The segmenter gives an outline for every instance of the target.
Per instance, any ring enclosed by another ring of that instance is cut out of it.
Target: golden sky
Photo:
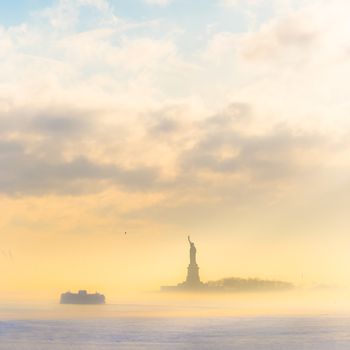
[[[0,20],[0,268],[1,282],[0,295],[54,297],[64,290],[84,289],[105,291],[113,295],[121,292],[157,290],[160,285],[176,284],[184,279],[188,262],[188,233],[196,244],[201,277],[205,281],[231,276],[287,280],[297,284],[346,286],[350,285],[350,224],[348,219],[350,158],[348,84],[350,73],[350,26],[348,22],[350,3],[344,0],[276,1],[207,1],[191,3],[180,1],[130,1],[129,5],[107,0],[41,1],[41,8],[30,8],[10,21]]]

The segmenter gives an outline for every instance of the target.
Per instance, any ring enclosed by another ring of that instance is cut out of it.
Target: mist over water
[[[106,305],[59,305],[59,297],[41,301],[20,299],[7,301],[3,299],[0,305],[0,319],[60,319],[71,318],[80,319],[126,317],[161,317],[237,317],[256,316],[260,317],[269,316],[293,316],[344,315],[350,314],[349,289],[326,289],[322,290],[306,289],[296,289],[291,291],[251,293],[166,293],[156,292],[134,293],[115,295],[106,295]]]
[[[58,301],[34,303],[22,302],[10,302],[0,305],[0,349],[28,350],[55,349],[150,349],[154,350],[177,349],[207,349],[266,350],[281,349],[286,350],[315,349],[348,349],[350,342],[350,305],[346,303],[346,292],[328,291],[298,291],[278,293],[211,295],[146,293],[138,295],[120,297],[119,301],[104,305],[59,305]]]

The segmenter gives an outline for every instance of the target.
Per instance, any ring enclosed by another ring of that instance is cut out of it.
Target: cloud
[[[219,0],[219,4],[223,6],[232,7],[236,7],[248,5],[252,5],[255,6],[261,3],[261,0]]]
[[[226,6],[237,6],[238,4],[238,0],[221,0],[220,3],[221,5]]]
[[[110,3],[106,0],[58,0],[51,6],[36,12],[36,16],[42,19],[46,19],[52,27],[57,30],[65,30],[73,28],[79,23],[79,17],[81,9],[86,8],[96,11],[101,14],[108,15],[108,12],[111,12]],[[95,16],[97,13],[90,13],[90,15]]]
[[[38,132],[45,135],[51,135],[59,134],[63,137],[71,136],[75,134],[78,135],[82,132],[89,127],[89,123],[88,114],[79,116],[73,114],[72,111],[65,111],[63,115],[60,114],[60,112],[45,114],[40,115],[33,118],[30,122],[30,127],[34,132]],[[74,115],[72,118],[72,114]]]
[[[320,29],[307,14],[302,13],[300,14],[293,14],[282,18],[263,26],[259,32],[253,34],[249,34],[242,40],[242,52],[245,58],[250,59],[271,59],[277,55],[286,54],[286,50],[289,49],[296,48],[300,50],[305,50],[316,44],[317,41],[320,36]]]
[[[102,125],[98,123],[99,114],[95,112],[55,107],[38,111],[22,110],[15,110],[2,115],[0,120],[3,127],[1,131],[2,141],[0,145],[0,166],[5,169],[0,175],[0,193],[17,196],[55,194],[61,195],[70,194],[93,193],[101,191],[107,188],[117,187],[129,191],[148,191],[152,190],[159,177],[159,172],[155,167],[142,164],[124,164],[115,157],[109,158],[105,156],[103,160],[99,159],[99,151],[106,152],[110,147],[114,148],[115,137],[122,127],[113,125],[99,134],[99,130]],[[119,144],[123,143],[123,138],[119,138]],[[124,146],[124,151],[128,153],[128,147]]]
[[[56,194],[61,195],[65,194],[76,195],[83,193],[93,193],[101,191],[107,187],[116,186],[125,189],[126,191],[133,190],[144,191],[152,189],[154,184],[157,180],[158,174],[156,170],[149,167],[126,169],[113,164],[98,163],[83,157],[73,159],[73,160],[44,159],[35,154],[27,153],[22,145],[12,142],[0,143],[0,166],[4,169],[0,176],[0,191],[5,194],[12,195],[35,195]]]
[[[320,135],[307,132],[296,132],[286,126],[272,125],[268,130],[256,132],[248,129],[252,126],[245,122],[251,118],[249,114],[249,107],[243,105],[239,112],[239,105],[235,107],[231,106],[224,114],[208,118],[203,126],[204,131],[193,147],[185,152],[181,157],[183,173],[197,175],[203,172],[215,174],[227,175],[227,181],[230,181],[230,174],[238,175],[239,182],[243,180],[247,184],[268,186],[282,182],[294,181],[308,169],[313,169],[317,164],[313,163],[312,159],[315,153],[328,142]],[[305,160],[310,154],[307,164]],[[242,123],[242,118],[246,121]]]
[[[107,1],[60,1],[42,13],[34,15],[34,21],[21,26],[1,29],[0,55],[5,55],[1,77],[0,133],[4,142],[2,155],[3,163],[12,155],[14,164],[2,178],[2,192],[7,193],[38,193],[39,182],[44,183],[42,193],[63,193],[100,190],[109,186],[120,186],[126,189],[137,188],[136,181],[140,181],[140,191],[146,187],[167,192],[188,186],[194,190],[213,184],[219,177],[222,187],[231,188],[242,182],[269,187],[272,192],[275,184],[292,182],[313,166],[311,154],[317,153],[316,148],[327,144],[318,122],[322,116],[328,120],[335,109],[346,108],[346,103],[337,103],[342,96],[346,102],[347,84],[337,84],[342,81],[341,73],[347,69],[347,62],[334,63],[342,45],[336,45],[326,55],[325,50],[339,31],[339,27],[324,35],[325,9],[313,6],[314,14],[308,8],[270,19],[254,30],[241,33],[228,30],[210,34],[203,46],[187,52],[178,42],[184,39],[170,32],[163,22],[151,25],[117,18]],[[65,20],[65,10],[74,17],[67,16],[69,30],[62,30],[49,21],[40,21],[42,17],[51,19],[58,14]],[[81,24],[82,7],[93,8],[98,21]],[[336,89],[324,89],[322,82],[331,80]],[[32,180],[25,174],[34,174]],[[330,90],[338,92],[333,97]]]
[[[174,1],[172,0],[144,0],[145,3],[151,5],[157,5],[164,6],[168,5],[172,2]]]
[[[148,131],[152,137],[160,138],[165,137],[170,137],[173,135],[180,134],[183,124],[183,106],[166,106],[158,110],[151,112],[146,121],[148,125]]]
[[[0,192],[11,195],[41,195],[50,193],[61,194],[93,193],[116,187],[129,191],[173,192],[188,187],[195,191],[203,186],[212,186],[220,176],[222,188],[230,188],[244,183],[248,186],[262,186],[273,192],[277,184],[294,182],[307,171],[320,165],[313,160],[317,152],[324,152],[327,142],[318,134],[293,130],[287,126],[273,125],[256,133],[256,121],[250,105],[235,102],[221,112],[209,117],[189,122],[182,117],[186,111],[179,107],[150,112],[145,119],[144,114],[131,123],[126,121],[115,124],[106,120],[101,124],[99,120],[103,114],[60,108],[48,108],[48,111],[32,112],[26,110],[25,119],[19,111],[7,115],[8,124],[2,117],[2,122],[8,127],[2,131],[2,142],[0,146],[0,167],[5,170],[0,173]],[[122,134],[124,138],[119,138],[120,130],[124,130]]]
[[[33,108],[15,108],[12,110],[0,113],[0,125],[1,129],[0,134],[4,140],[9,139],[16,139],[24,138],[23,142],[29,142],[28,138],[32,138],[33,142],[49,138],[54,139],[56,143],[61,143],[68,139],[72,140],[76,136],[86,135],[91,132],[95,123],[95,114],[91,111],[81,110],[74,108],[52,106],[47,108],[41,108],[37,109]]]
[[[236,59],[242,59],[256,63],[263,61],[268,63],[278,59],[282,60],[295,61],[310,59],[313,51],[323,50],[320,46],[323,36],[324,26],[318,18],[312,17],[311,10],[303,10],[291,12],[278,16],[256,28],[239,34],[234,32],[227,31],[214,33],[209,40],[205,55],[210,61],[218,63],[234,63]],[[229,59],[225,60],[226,56]]]
[[[176,131],[178,127],[178,123],[176,121],[169,118],[162,118],[158,120],[156,120],[156,121],[152,126],[150,130],[154,135],[168,134],[166,135],[168,135]]]

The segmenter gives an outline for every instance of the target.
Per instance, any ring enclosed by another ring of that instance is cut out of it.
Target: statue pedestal
[[[190,264],[188,267],[187,277],[185,283],[186,285],[191,286],[197,286],[202,284],[200,280],[199,273],[199,268],[197,264]]]

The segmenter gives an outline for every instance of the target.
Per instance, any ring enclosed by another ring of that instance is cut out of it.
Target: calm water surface
[[[256,318],[205,318],[131,318],[84,320],[16,320],[0,321],[0,349],[16,350],[21,349],[116,349],[203,349],[272,350],[291,349],[295,350],[308,349],[323,350],[350,349],[350,318],[314,317],[305,317],[301,318],[291,317],[278,318],[272,317],[260,317]]]
[[[325,315],[304,317],[300,316],[288,316],[282,317],[270,316],[266,317],[262,316],[255,317],[249,316],[211,317],[176,317],[172,316],[154,317],[135,316],[131,313],[122,317],[118,317],[113,314],[109,317],[91,317],[85,318],[81,313],[73,318],[56,317],[52,314],[47,314],[48,318],[32,318],[16,319],[14,309],[4,307],[0,313],[0,349],[13,350],[84,349],[124,349],[130,350],[137,349],[154,350],[177,349],[189,349],[210,350],[214,349],[259,350],[350,350],[350,317]],[[137,306],[123,307],[135,310]],[[34,309],[26,309],[29,314]]]

